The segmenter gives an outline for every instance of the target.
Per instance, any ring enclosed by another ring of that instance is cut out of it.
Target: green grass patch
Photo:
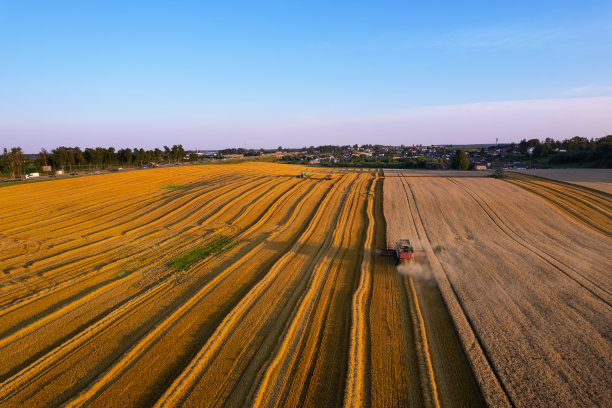
[[[183,185],[168,185],[161,188],[164,189],[171,190],[171,191],[185,188],[185,186]]]
[[[230,249],[237,244],[229,237],[223,236],[219,236],[203,247],[194,248],[168,262],[166,265],[178,271],[190,269],[189,268],[193,265],[211,255],[218,255]]]
[[[436,253],[440,253],[443,252],[446,248],[445,249],[444,245],[439,244],[434,248],[434,252]]]

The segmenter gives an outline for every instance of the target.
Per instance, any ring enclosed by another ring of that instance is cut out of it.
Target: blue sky
[[[61,145],[133,147],[181,143],[187,148],[306,146],[328,143],[452,144],[519,140],[524,137],[599,137],[612,133],[612,11],[612,1],[549,1],[477,2],[301,1],[214,2],[194,1],[0,1],[0,147],[19,145],[32,152]]]

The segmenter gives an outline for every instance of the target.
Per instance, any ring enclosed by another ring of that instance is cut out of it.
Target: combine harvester
[[[412,245],[408,239],[400,239],[397,243],[395,248],[377,249],[376,251],[378,255],[385,256],[391,256],[395,257],[396,265],[404,263],[409,263],[415,259],[414,249]]]

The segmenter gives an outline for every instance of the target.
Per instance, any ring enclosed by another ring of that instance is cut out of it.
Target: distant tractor
[[[301,172],[297,177],[300,178],[305,178],[310,177],[310,172],[305,171]]]
[[[325,176],[325,180],[332,180],[332,174],[328,174]]]
[[[407,263],[414,260],[414,249],[412,245],[408,239],[400,239],[397,243],[395,248],[377,249],[377,253],[383,256],[391,256],[395,257],[396,264]]]

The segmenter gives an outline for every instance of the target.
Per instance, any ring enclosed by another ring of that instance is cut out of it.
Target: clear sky
[[[0,0],[0,147],[20,145],[29,153],[62,145],[79,146],[150,147],[182,143],[185,148],[263,147],[366,143],[403,144],[480,143],[518,141],[525,138],[601,137],[612,133],[612,1],[602,1],[384,1],[112,1],[52,1]]]

